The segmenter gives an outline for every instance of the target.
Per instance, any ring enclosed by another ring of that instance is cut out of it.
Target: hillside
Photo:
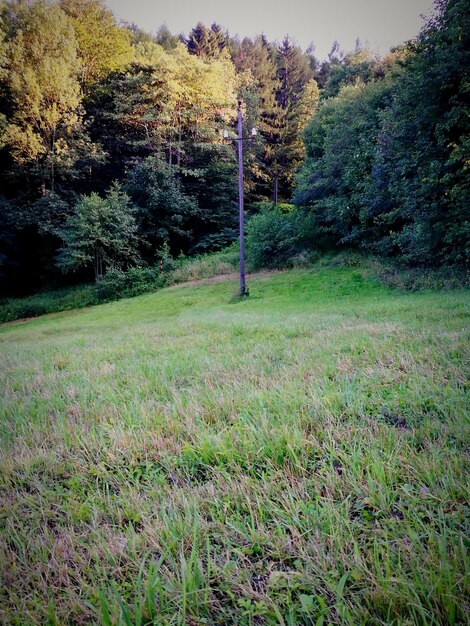
[[[0,326],[1,384],[1,567],[0,614],[3,624],[238,624],[242,625],[375,624],[465,624],[465,537],[468,533],[468,384],[469,300],[467,291],[403,293],[382,286],[359,267],[317,268],[276,273],[251,280],[249,299],[235,300],[236,280],[175,287],[137,298]]]

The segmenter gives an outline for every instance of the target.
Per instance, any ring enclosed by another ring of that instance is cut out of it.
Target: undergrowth
[[[238,271],[239,251],[237,245],[233,245],[220,252],[192,257],[181,257],[177,259],[168,259],[164,264],[151,267],[135,267],[126,271],[110,270],[95,284],[91,284],[37,294],[21,298],[7,298],[0,301],[0,323],[67,310],[76,309],[153,292],[167,286],[230,274]],[[316,253],[300,253],[293,256],[284,264],[284,268],[347,267],[360,267],[367,270],[368,275],[385,285],[397,290],[416,291],[431,289],[449,290],[462,288],[469,285],[470,279],[466,272],[456,267],[430,268],[410,268],[393,261],[364,256],[358,253],[347,251],[339,254],[325,254],[321,257]],[[260,269],[258,259],[248,256],[247,266],[248,272]]]

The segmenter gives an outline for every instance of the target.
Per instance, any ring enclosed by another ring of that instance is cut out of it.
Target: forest
[[[355,50],[344,53],[335,42],[326,60],[316,59],[314,45],[303,51],[288,35],[280,42],[231,35],[222,25],[197,23],[188,35],[173,34],[163,25],[150,35],[134,25],[119,23],[102,0],[17,1],[0,3],[0,283],[2,296],[15,296],[103,279],[107,272],[159,266],[164,259],[222,250],[238,239],[237,155],[233,143],[224,141],[224,129],[235,136],[237,99],[243,101],[244,129],[257,128],[257,136],[245,144],[244,159],[248,252],[253,267],[284,267],[330,250],[353,249],[397,260],[409,266],[468,268],[470,253],[470,183],[468,173],[470,154],[469,88],[470,14],[468,0],[437,0],[435,12],[417,38],[379,58],[357,42]]]

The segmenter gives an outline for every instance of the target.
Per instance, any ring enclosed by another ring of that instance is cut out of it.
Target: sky
[[[334,41],[338,41],[345,52],[353,50],[358,36],[362,43],[367,43],[374,53],[384,54],[393,46],[401,43],[417,35],[423,23],[422,15],[427,16],[432,14],[433,0],[213,0],[104,0],[118,18],[137,25],[146,31],[154,33],[160,25],[166,24],[172,33],[187,35],[199,20],[208,25],[216,22],[228,29],[231,35],[237,34],[241,37],[264,33],[270,41],[281,41],[287,33],[305,50],[313,41],[317,58],[325,59]]]

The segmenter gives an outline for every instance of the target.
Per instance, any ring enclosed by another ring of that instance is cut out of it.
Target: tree
[[[111,76],[102,87],[94,104],[94,115],[98,132],[107,131],[107,124],[111,121],[110,140],[113,144],[120,140],[132,144],[135,148],[144,147],[166,157],[169,165],[181,166],[188,147],[198,141],[213,142],[218,140],[217,126],[234,116],[236,99],[235,94],[235,74],[233,66],[228,58],[206,60],[190,54],[181,43],[168,52],[158,44],[146,42],[136,46],[136,62],[128,71]]]
[[[355,51],[344,56],[339,63],[331,64],[329,68],[329,74],[322,93],[322,98],[336,96],[343,86],[369,82],[375,79],[378,63],[373,59],[371,54],[367,49],[359,47],[359,40]]]
[[[467,169],[470,156],[470,125],[468,115],[468,101],[470,29],[468,3],[464,0],[448,0],[438,3],[438,14],[425,28],[416,42],[409,45],[390,105],[382,114],[377,144],[375,148],[372,172],[366,191],[365,201],[368,211],[387,233],[383,240],[388,243],[388,247],[410,264],[458,263],[467,265],[470,260],[470,221],[467,216],[470,203],[470,188]]]
[[[64,12],[71,18],[78,47],[78,52],[81,62],[81,80],[83,85],[99,80],[111,72],[119,70],[129,64],[133,57],[133,51],[130,43],[132,34],[128,29],[119,27],[111,11],[106,8],[102,0],[60,0],[60,5]]]
[[[331,49],[327,56],[327,60],[321,63],[319,67],[315,68],[315,79],[316,79],[320,89],[324,89],[332,72],[333,72],[336,67],[342,64],[344,57],[344,52],[341,50],[338,42],[334,41]]]
[[[83,133],[82,118],[80,109],[81,99],[80,87],[76,77],[79,67],[76,42],[73,28],[69,19],[58,5],[48,5],[42,0],[29,4],[10,5],[9,21],[13,31],[8,47],[8,72],[6,81],[9,89],[12,106],[11,116],[7,120],[4,141],[9,148],[15,162],[24,168],[32,167],[39,174],[44,193],[47,184],[52,191],[55,185],[56,169],[69,167],[74,162],[73,143],[75,137]]]
[[[173,252],[177,253],[183,248],[187,249],[190,241],[194,220],[199,216],[199,209],[196,201],[182,190],[178,180],[174,176],[168,164],[155,157],[149,157],[134,168],[130,174],[126,189],[137,209],[137,218],[141,235],[144,242],[144,253],[149,260],[154,260],[156,252],[167,242],[170,246]]]
[[[60,231],[60,235],[63,243],[57,258],[57,264],[64,272],[73,271],[81,267],[93,267],[95,281],[106,272],[108,268],[136,263],[139,257],[137,251],[137,228],[135,218],[135,210],[131,205],[129,196],[121,190],[120,185],[114,184],[104,199],[95,193],[82,197]]]
[[[277,94],[277,99],[280,105],[284,110],[296,103],[303,87],[307,82],[313,78],[312,72],[306,55],[286,36],[277,51],[278,55],[278,73],[280,81],[280,85]]]
[[[275,96],[280,108],[278,140],[273,149],[274,155],[275,187],[274,197],[277,202],[278,188],[282,197],[289,198],[293,190],[294,174],[304,155],[302,140],[302,132],[310,116],[314,114],[318,99],[318,90],[309,63],[308,56],[303,53],[299,47],[294,45],[286,36],[277,51],[277,61],[279,81],[279,86]]]
[[[238,215],[238,200],[237,167],[236,152],[233,146],[219,143],[198,143],[191,151],[191,172],[182,179],[182,189],[197,201],[198,211],[191,219],[192,237],[191,250],[206,251],[227,245],[237,237]]]
[[[408,264],[425,265],[448,263],[468,264],[470,259],[470,238],[468,165],[470,154],[470,127],[467,102],[469,74],[470,21],[467,0],[447,0],[439,3],[439,12],[417,39],[381,66],[381,70],[371,82],[342,87],[337,96],[325,99],[305,132],[307,158],[299,173],[296,203],[308,208],[315,217],[318,237],[327,238],[332,245],[345,244],[386,255],[396,255]]]
[[[275,49],[262,35],[251,39],[246,37],[240,42],[235,39],[230,40],[231,55],[238,70],[239,94],[246,106],[247,116],[244,123],[246,127],[254,126],[258,128],[260,140],[244,154],[254,157],[247,165],[248,198],[253,198],[257,200],[272,198],[273,190],[276,186],[277,162],[277,155],[279,150],[281,121],[283,113],[276,99],[276,94],[280,86],[275,59],[276,54]]]
[[[7,26],[5,12],[5,7],[0,6],[0,84],[6,78],[7,74],[7,33]]]
[[[203,23],[199,22],[192,30],[186,42],[187,46],[189,52],[199,57],[218,57],[226,46],[228,37],[223,31],[220,25],[213,23],[210,28],[206,27]]]
[[[140,208],[141,225],[151,250],[155,250],[168,240],[174,251],[191,248],[190,234],[197,239],[191,245],[196,245],[201,238],[233,225],[222,222],[232,209],[233,197],[237,190],[236,182],[231,175],[234,170],[234,156],[227,146],[221,145],[219,130],[234,118],[236,104],[234,67],[227,57],[206,59],[191,55],[181,43],[169,51],[152,42],[144,42],[136,46],[135,62],[129,70],[114,74],[103,82],[93,105],[94,129],[98,132],[110,157],[106,172],[123,177],[125,167],[131,168],[130,192]],[[154,213],[155,188],[158,188],[158,220]],[[171,216],[173,200],[175,216]],[[147,160],[151,154],[155,159]]]
[[[177,45],[183,41],[183,35],[173,35],[170,31],[166,25],[161,25],[158,29],[154,38],[154,41],[167,51],[174,49]]]
[[[380,112],[389,104],[391,97],[389,83],[344,87],[338,96],[324,101],[316,115],[309,123],[305,131],[306,159],[299,172],[295,200],[298,205],[308,206],[316,218],[317,226],[323,237],[336,244],[360,245],[370,246],[373,239],[379,237],[373,215],[368,216],[365,199],[365,189],[372,174],[372,161],[380,124]]]

